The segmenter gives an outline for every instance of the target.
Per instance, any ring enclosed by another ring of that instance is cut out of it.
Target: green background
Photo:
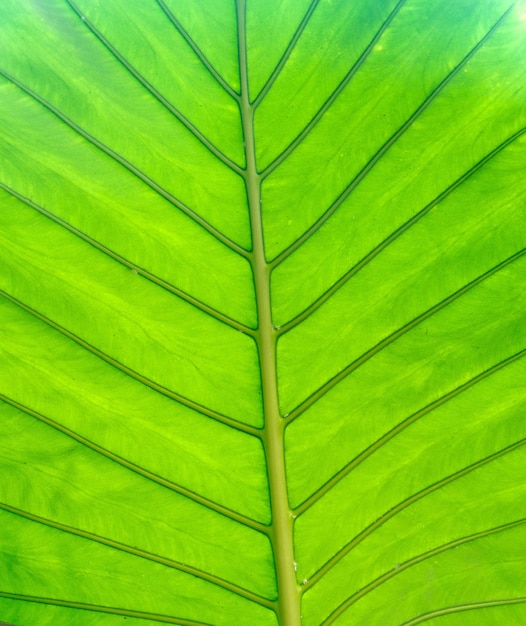
[[[237,0],[2,0],[0,19],[0,619],[21,626],[107,626],[167,623],[200,626],[300,626],[370,626],[400,626],[430,621],[439,626],[521,625],[526,622],[526,492],[526,296],[526,3],[504,0]]]

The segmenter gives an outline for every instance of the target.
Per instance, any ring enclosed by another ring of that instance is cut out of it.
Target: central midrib
[[[270,268],[265,257],[261,210],[261,178],[257,170],[254,133],[254,108],[251,104],[249,95],[246,41],[245,0],[237,0],[237,12],[240,78],[240,106],[246,157],[246,169],[244,173],[249,209],[253,249],[250,259],[254,277],[258,318],[258,326],[255,338],[257,345],[263,397],[264,421],[263,441],[269,484],[272,519],[270,535],[275,562],[278,591],[277,613],[280,626],[300,626],[300,594],[295,574],[293,542],[293,515],[288,503],[284,451],[284,423],[279,411],[276,364],[276,350],[277,334],[272,322],[270,290]]]

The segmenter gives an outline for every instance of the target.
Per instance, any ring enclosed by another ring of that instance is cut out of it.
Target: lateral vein
[[[526,523],[526,518],[518,520],[463,537],[454,540],[414,557],[403,563],[397,564],[394,569],[389,570],[361,589],[353,594],[337,607],[324,621],[321,626],[329,626],[352,605],[390,579],[407,569],[443,552],[460,546],[467,543],[523,525]]]
[[[47,101],[16,78],[0,70],[0,75],[15,85],[25,93],[39,103],[74,131],[100,150],[109,157],[122,166],[158,194],[204,229],[210,234],[229,248],[243,257],[248,258],[249,254],[245,249],[222,233],[203,218],[161,186],[129,161],[97,139],[74,122],[53,105]]]
[[[0,509],[13,514],[51,528],[86,539],[125,553],[181,571],[229,591],[250,601],[270,609],[274,610],[274,603],[270,600],[224,579],[192,566],[137,548],[128,545],[118,541],[105,537],[46,518],[4,503],[0,501]]]
[[[289,58],[306,27],[320,0],[312,0],[302,20],[298,26],[281,58],[258,95],[253,102],[253,109],[255,111],[267,94],[275,82]]]
[[[309,317],[337,292],[353,277],[389,246],[449,196],[469,178],[485,165],[489,161],[523,135],[526,131],[526,126],[513,134],[491,151],[411,218],[385,239],[351,268],[317,299],[302,312],[281,326],[278,334],[282,335],[298,325]]]
[[[310,577],[306,585],[313,586],[317,582],[352,550],[369,536],[374,533],[377,529],[399,513],[424,497],[482,467],[505,455],[518,449],[526,444],[526,438],[523,438],[501,450],[486,457],[438,481],[407,498],[392,508],[378,519],[367,527],[335,554],[320,568]]]
[[[380,38],[391,23],[401,8],[405,4],[406,0],[400,0],[397,4],[376,33],[371,41],[336,88],[308,124],[300,133],[277,158],[266,167],[261,174],[263,179],[270,175],[296,148],[318,123],[326,112],[342,92],[363,65]]]
[[[374,442],[345,466],[308,498],[295,509],[295,514],[299,516],[310,508],[346,476],[379,449],[393,439],[407,428],[420,419],[463,393],[475,385],[515,362],[526,356],[526,349],[525,349],[503,360],[441,397],[409,416]]]
[[[472,610],[487,608],[492,607],[526,603],[526,596],[521,597],[497,599],[487,601],[483,601],[468,603],[461,605],[451,606],[428,612],[403,623],[401,626],[414,626],[417,624],[445,615]]]
[[[253,329],[224,314],[150,272],[115,252],[54,214],[8,186],[0,181],[0,188],[49,219],[67,230],[111,258],[165,290],[175,295],[211,317],[239,331],[251,336],[256,335]]]
[[[175,624],[179,626],[214,626],[213,624],[152,613],[100,605],[83,603],[67,600],[13,593],[0,590],[0,597],[8,599],[17,600],[62,607],[89,611],[106,614],[118,615],[163,623]]]
[[[263,534],[268,535],[268,527],[260,522],[239,513],[158,475],[112,452],[42,414],[1,393],[0,400],[8,404],[69,437],[93,451],[127,469],[152,482],[189,499],[229,519],[239,523]]]
[[[199,59],[216,81],[231,97],[237,101],[239,100],[239,93],[235,91],[225,79],[218,72],[180,22],[170,10],[167,6],[164,0],[156,0],[163,12],[175,28],[180,34]]]
[[[123,364],[87,342],[62,326],[0,289],[0,295],[65,336],[84,348],[88,351],[132,378],[163,395],[184,405],[210,418],[229,426],[234,429],[260,438],[261,434],[259,429],[230,418],[189,399],[155,382]]]
[[[126,59],[80,10],[72,0],[65,0],[74,12],[81,18],[82,22],[97,38],[105,47],[121,64],[155,99],[167,109],[175,118],[219,160],[230,169],[240,175],[242,174],[242,168],[228,157],[216,146],[166,98]]]
[[[296,419],[339,383],[373,357],[408,332],[424,321],[440,311],[474,288],[526,254],[526,248],[517,252],[459,289],[394,332],[382,340],[334,376],[289,413],[286,419],[287,424]]]
[[[417,119],[431,104],[460,71],[483,46],[494,33],[510,12],[512,7],[510,7],[484,36],[457,65],[434,89],[414,112],[398,130],[382,145],[350,183],[344,189],[328,209],[297,239],[271,261],[273,267],[280,264],[322,227],[379,161],[395,143],[412,125]],[[270,171],[265,170],[264,175],[268,175]]]

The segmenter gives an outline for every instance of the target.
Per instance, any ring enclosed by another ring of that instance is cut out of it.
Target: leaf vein
[[[167,6],[163,0],[156,0],[163,12],[175,28],[180,34],[202,63],[220,86],[233,98],[237,101],[239,100],[239,93],[234,90],[213,66],[193,39],[175,16]]]
[[[253,102],[253,110],[255,111],[272,87],[284,67],[297,43],[304,31],[320,0],[312,0],[312,1],[308,9],[293,35],[287,47],[273,71],[258,95]]]
[[[397,565],[395,568],[386,572],[348,598],[334,610],[322,624],[322,626],[329,626],[353,604],[369,593],[373,591],[387,581],[405,570],[443,552],[470,542],[520,526],[526,524],[526,518],[518,520],[463,537],[449,542],[431,550],[412,558],[405,562]]]
[[[239,523],[263,534],[268,535],[268,527],[260,522],[239,513],[158,475],[110,451],[42,414],[1,393],[0,400],[73,439],[91,450],[146,479],[156,484],[166,488],[229,519]]]
[[[400,0],[397,4],[376,33],[371,41],[336,88],[311,120],[292,142],[283,150],[277,158],[273,161],[262,171],[261,175],[263,179],[270,175],[296,148],[305,138],[316,125],[363,65],[378,41],[407,0]]]
[[[198,578],[235,594],[255,603],[270,609],[274,610],[274,603],[269,599],[259,595],[229,581],[189,565],[137,548],[128,545],[118,541],[105,537],[46,518],[4,503],[0,501],[0,509],[13,514],[51,528],[86,539],[128,554],[175,569]]]
[[[412,320],[385,338],[334,376],[288,414],[287,424],[296,419],[339,383],[373,357],[402,336],[413,329],[422,322],[439,312],[474,288],[526,254],[526,248],[524,248],[490,269]]]
[[[208,408],[151,380],[113,358],[55,322],[4,291],[0,289],[0,295],[54,329],[102,360],[139,382],[165,396],[212,419],[244,433],[260,438],[261,434],[259,429],[243,423]]]
[[[8,186],[0,181],[0,188],[30,207],[51,220],[111,258],[140,275],[144,278],[185,301],[209,316],[233,328],[251,336],[255,334],[253,329],[224,314],[182,290],[132,262],[107,247],[54,214]]]
[[[141,169],[135,166],[126,159],[90,134],[79,126],[53,105],[44,99],[16,78],[0,70],[0,75],[15,85],[29,96],[38,102],[74,131],[85,139],[127,170],[154,191],[198,224],[219,241],[243,257],[248,258],[249,253],[245,249],[222,233],[203,218],[144,173]]]
[[[378,162],[396,142],[412,125],[421,114],[427,109],[443,90],[490,38],[511,11],[511,6],[485,35],[433,90],[407,120],[377,151],[349,184],[344,189],[327,210],[297,239],[271,261],[273,268],[282,262],[311,237],[336,211]],[[267,176],[269,172],[265,171],[262,176]]]
[[[213,624],[180,618],[146,612],[93,604],[84,603],[61,599],[33,596],[2,591],[0,589],[0,597],[8,599],[65,607],[66,608],[77,609],[107,614],[119,615],[139,619],[155,621],[163,623],[175,624],[179,626],[214,626]]]
[[[390,245],[400,237],[450,195],[470,177],[497,155],[526,132],[526,126],[515,133],[500,144],[479,161],[417,213],[385,239],[342,276],[316,300],[302,312],[281,326],[278,334],[282,335],[298,325],[316,311],[352,278]]]
[[[377,529],[399,513],[419,500],[443,487],[447,486],[455,481],[509,453],[514,451],[526,444],[526,437],[512,444],[438,481],[407,498],[392,508],[378,519],[367,527],[343,547],[309,578],[308,582],[305,587],[311,587],[317,582],[352,550],[369,536]]]
[[[407,428],[420,419],[485,379],[518,360],[526,356],[526,349],[525,349],[499,362],[458,387],[419,410],[408,417],[378,439],[345,466],[308,498],[295,509],[295,514],[299,516],[311,507],[353,470],[383,446],[393,439]]]
[[[216,146],[166,98],[143,76],[82,13],[72,0],[65,0],[75,13],[81,18],[82,22],[97,38],[105,47],[121,64],[148,92],[173,115],[176,119],[218,159],[225,165],[240,176],[244,170],[227,156]]]
[[[449,614],[466,611],[491,607],[509,605],[522,603],[526,603],[526,596],[521,597],[508,598],[474,602],[461,605],[447,607],[423,614],[405,622],[400,626],[412,626],[434,618]]]

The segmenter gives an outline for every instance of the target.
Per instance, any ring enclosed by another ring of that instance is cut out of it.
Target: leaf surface
[[[21,626],[180,624],[190,626],[357,626],[521,624],[526,620],[525,368],[526,188],[526,4],[509,0],[271,0],[153,0],[129,3],[124,0],[4,0],[0,30],[0,354],[0,552],[0,619]]]

